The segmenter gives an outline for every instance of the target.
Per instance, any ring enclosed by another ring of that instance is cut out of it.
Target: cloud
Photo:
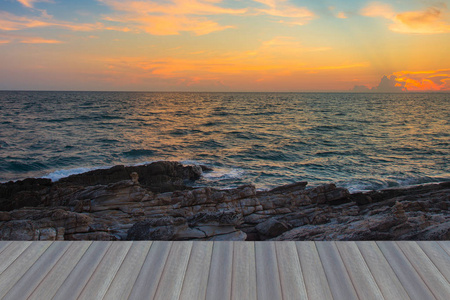
[[[31,44],[56,44],[63,43],[62,41],[56,40],[46,39],[38,37],[28,37],[30,38],[25,38],[20,41],[20,43]]]
[[[384,75],[381,79],[379,84],[375,87],[370,88],[364,85],[355,85],[353,89],[351,90],[354,92],[373,92],[390,93],[403,92],[407,90],[404,82],[398,81],[398,79],[396,75]]]
[[[422,91],[426,90],[433,91],[450,91],[450,69],[439,69],[441,70],[419,71],[402,71],[393,73],[394,76],[396,76],[396,81],[402,83],[408,91]]]
[[[253,0],[263,4],[269,8],[257,9],[258,13],[266,14],[272,16],[282,18],[279,22],[288,24],[293,25],[305,25],[317,16],[311,11],[304,7],[299,7],[295,5],[289,4],[287,0]]]
[[[363,68],[368,67],[368,63],[345,63],[333,65],[324,63],[320,65],[312,64],[308,61],[309,52],[318,51],[324,51],[330,49],[325,47],[306,47],[299,41],[291,37],[280,36],[263,42],[253,50],[225,52],[220,53],[205,51],[199,57],[196,52],[184,52],[183,48],[177,49],[168,57],[162,57],[151,59],[144,57],[130,57],[96,58],[104,63],[111,74],[122,74],[122,78],[128,78],[134,82],[144,82],[151,79],[175,80],[184,86],[204,84],[218,81],[231,86],[241,86],[245,82],[250,84],[259,84],[265,82],[274,82],[286,85],[290,89],[298,88],[296,81],[303,77],[310,81],[312,77],[322,74],[334,74],[344,69]]]
[[[354,86],[353,91],[356,92],[391,92],[414,91],[450,91],[450,69],[439,69],[441,70],[419,71],[403,71],[395,72],[389,76],[385,75],[382,78],[378,86],[370,88],[363,85]]]
[[[344,12],[340,12],[337,14],[337,18],[343,19],[347,19],[348,17]]]
[[[210,16],[217,15],[241,15],[247,12],[247,9],[237,9],[225,8],[218,6],[221,0],[193,0],[189,1],[179,0],[166,1],[162,2],[158,1],[141,1],[127,0],[123,1],[113,0],[98,0],[113,9],[117,13],[104,17],[105,20],[120,23],[125,23],[131,27],[139,31],[143,31],[155,35],[175,35],[181,32],[193,32],[196,36],[235,27],[231,25],[221,25],[210,19]]]
[[[53,17],[48,15],[44,13],[40,16],[36,17],[22,16],[15,15],[11,13],[3,11],[0,11],[0,30],[7,31],[14,31],[27,29],[31,28],[50,27],[55,27],[62,28],[74,31],[83,31],[106,30],[129,31],[129,29],[125,27],[107,26],[99,22],[95,23],[75,23],[71,22],[54,20]]]
[[[366,7],[361,10],[361,15],[371,17],[381,17],[389,19],[393,18],[395,15],[395,13],[391,5],[385,3],[377,2],[371,2],[373,3],[369,3]]]
[[[16,35],[4,34],[0,34],[0,38],[4,40],[0,40],[0,45],[3,41],[3,43],[12,43],[12,42],[28,44],[58,44],[63,43],[62,41],[51,39],[47,39],[40,37],[28,36]]]
[[[360,11],[361,15],[371,17],[382,17],[390,20],[393,22],[389,25],[389,29],[394,32],[410,34],[434,34],[450,32],[450,16],[447,8],[445,4],[438,5],[430,7],[423,11],[412,11],[397,13],[394,10],[389,4],[377,2],[372,2]]]

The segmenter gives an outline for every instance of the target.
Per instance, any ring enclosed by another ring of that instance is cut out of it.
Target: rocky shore
[[[131,167],[118,166],[105,170],[97,170],[68,177],[52,183],[49,179],[28,179],[0,184],[0,240],[227,240],[231,241],[256,240],[450,240],[450,182],[389,189],[364,193],[350,194],[346,189],[330,184],[309,188],[305,181],[283,186],[267,191],[256,191],[254,186],[246,185],[235,189],[221,190],[207,187],[193,188],[186,184],[200,178],[202,173],[209,169],[199,166],[184,166],[176,162],[156,162],[148,165]]]

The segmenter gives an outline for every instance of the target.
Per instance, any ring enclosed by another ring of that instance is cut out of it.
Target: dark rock
[[[218,226],[225,225],[233,225],[237,226],[242,224],[244,222],[242,214],[235,211],[221,211],[217,212],[209,212],[199,213],[187,219],[190,227],[205,225],[214,225]]]
[[[51,179],[43,179],[41,178],[37,179],[31,178],[23,180],[14,182],[12,181],[5,183],[0,184],[0,211],[9,211],[15,209],[21,208],[27,206],[37,206],[41,204],[41,199],[44,194],[48,193],[52,184]]]
[[[305,189],[308,183],[305,181],[301,182],[298,182],[281,186],[274,188],[268,192],[272,193],[278,193],[288,192],[294,190]]]
[[[101,169],[95,170],[81,174],[72,175],[66,178],[63,178],[58,181],[58,185],[80,185],[82,186],[105,185],[125,180],[131,179],[131,174],[136,173],[139,179],[139,183],[143,186],[155,192],[162,192],[186,189],[185,182],[199,179],[202,173],[201,167],[195,166],[184,166],[178,162],[164,161],[159,161],[147,165],[126,167],[122,165],[116,166],[109,169]]]
[[[259,224],[254,228],[262,235],[271,238],[280,235],[285,232],[291,229],[291,228],[287,223],[280,221],[275,218],[271,218]]]

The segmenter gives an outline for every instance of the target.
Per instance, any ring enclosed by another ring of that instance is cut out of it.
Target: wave
[[[113,167],[111,166],[102,166],[98,167],[82,167],[70,169],[63,169],[52,172],[43,176],[42,178],[45,178],[50,179],[54,182],[55,182],[63,178],[68,177],[72,175],[80,174],[94,170],[99,169],[107,169]]]
[[[153,156],[158,153],[157,152],[156,150],[146,149],[131,149],[133,150],[126,151],[122,153],[124,156],[131,157],[150,156]]]

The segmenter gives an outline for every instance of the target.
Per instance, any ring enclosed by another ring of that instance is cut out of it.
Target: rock
[[[217,212],[205,212],[199,213],[187,219],[189,226],[193,227],[205,225],[212,226],[210,225],[219,226],[224,226],[233,225],[237,226],[243,224],[243,216],[235,211],[221,211]]]
[[[262,235],[271,238],[280,235],[285,232],[291,229],[289,225],[284,222],[280,221],[275,218],[271,218],[259,224],[254,228]]]
[[[212,237],[204,239],[202,240],[209,241],[245,241],[247,237],[246,233],[239,230],[226,234],[220,235],[216,235]]]
[[[298,190],[303,190],[306,188],[307,184],[306,180],[302,182],[298,182],[281,186],[279,187],[274,188],[268,193],[285,193],[290,191],[290,192]]]
[[[131,179],[134,184],[139,184],[139,180],[138,182],[139,177],[138,173],[134,172],[133,171],[130,175]]]
[[[72,175],[66,178],[63,178],[58,181],[58,185],[79,185],[84,186],[105,185],[120,181],[129,180],[131,174],[136,173],[138,176],[140,184],[153,191],[158,192],[171,191],[179,189],[186,189],[184,182],[188,180],[195,180],[200,178],[202,171],[199,166],[184,166],[177,162],[163,161],[159,161],[147,165],[126,167],[122,165],[116,166],[109,169],[101,169],[95,170],[81,174]]]
[[[0,218],[0,240],[231,240],[349,240],[368,240],[449,239],[450,217],[450,182],[351,194],[345,189],[328,184],[308,188],[305,182],[294,183],[267,191],[256,191],[254,185],[244,185],[234,189],[221,190],[208,187],[195,188],[187,187],[185,182],[199,177],[202,171],[202,167],[184,166],[175,162],[158,162],[146,166],[130,167],[117,166],[107,170],[98,170],[82,174],[53,183],[47,180],[33,179],[0,184],[1,205]]]

